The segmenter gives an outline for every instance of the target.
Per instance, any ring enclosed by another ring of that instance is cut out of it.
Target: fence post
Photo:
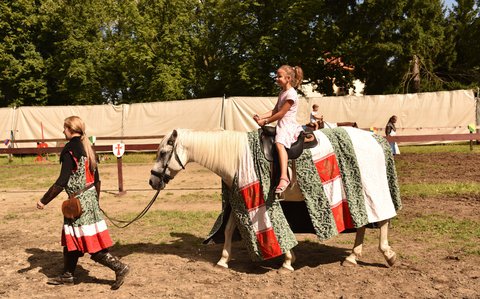
[[[117,196],[121,196],[126,194],[126,191],[124,191],[123,184],[123,172],[122,157],[117,157],[117,162],[118,180],[118,188],[119,192],[117,195]]]
[[[470,150],[473,151],[473,139],[470,139]],[[470,134],[473,134],[473,132],[470,132]]]
[[[470,134],[474,134],[477,130],[476,128],[476,124],[470,124],[467,126]],[[473,138],[474,137],[470,138],[470,150],[473,151]]]

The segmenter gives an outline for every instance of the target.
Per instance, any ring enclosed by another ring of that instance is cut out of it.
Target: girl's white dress
[[[290,148],[292,143],[296,141],[300,133],[303,129],[298,123],[296,119],[297,112],[298,108],[298,96],[296,90],[292,87],[285,91],[280,92],[277,103],[274,109],[275,112],[280,110],[283,105],[287,100],[291,100],[294,102],[288,112],[284,115],[282,119],[278,120],[276,127],[276,133],[275,142],[281,143],[286,148]]]

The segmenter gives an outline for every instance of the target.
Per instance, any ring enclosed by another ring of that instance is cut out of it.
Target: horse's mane
[[[246,133],[234,131],[204,131],[182,130],[178,130],[178,134],[179,138],[178,142],[188,150],[189,161],[194,161],[202,165],[223,177],[223,175],[233,178],[238,168],[240,159],[248,148],[248,141]]]

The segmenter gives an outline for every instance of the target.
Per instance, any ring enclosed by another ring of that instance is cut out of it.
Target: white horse
[[[177,175],[190,162],[195,162],[207,168],[221,177],[226,186],[231,187],[234,182],[235,175],[241,167],[246,167],[241,165],[243,157],[249,152],[247,133],[231,131],[214,131],[206,132],[178,129],[165,136],[159,145],[156,161],[151,171],[149,183],[154,190],[163,190],[167,183]],[[379,227],[379,249],[389,266],[393,266],[396,260],[396,254],[388,244],[388,223],[390,218],[375,221]],[[225,239],[222,255],[216,265],[227,268],[231,257],[232,236],[236,225],[231,212],[224,231]],[[362,254],[362,246],[364,238],[365,226],[357,228],[354,246],[351,254],[344,260],[343,265],[356,265],[358,259]],[[295,258],[292,250],[287,249],[282,267],[289,270],[293,271],[292,264]],[[298,187],[298,184],[285,192],[285,201],[289,200],[291,194],[297,194],[292,196],[292,200],[298,200]],[[363,190],[366,200],[370,199],[369,190]],[[349,130],[357,130],[358,134],[371,133],[358,129],[350,128]],[[372,171],[370,167],[368,171]]]

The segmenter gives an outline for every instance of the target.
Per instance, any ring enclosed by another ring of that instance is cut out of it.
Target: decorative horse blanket
[[[297,182],[302,193],[315,233],[320,240],[326,240],[345,230],[392,218],[401,207],[399,189],[393,157],[388,143],[384,138],[363,130],[346,127],[345,128],[323,129],[314,132],[319,142],[317,147],[304,151],[295,163]],[[273,258],[283,254],[298,244],[274,192],[271,183],[270,163],[265,159],[260,145],[257,131],[248,133],[249,148],[242,160],[232,188],[222,187],[222,211],[205,242],[218,241],[230,211],[232,211],[241,236],[253,260],[263,260]]]

